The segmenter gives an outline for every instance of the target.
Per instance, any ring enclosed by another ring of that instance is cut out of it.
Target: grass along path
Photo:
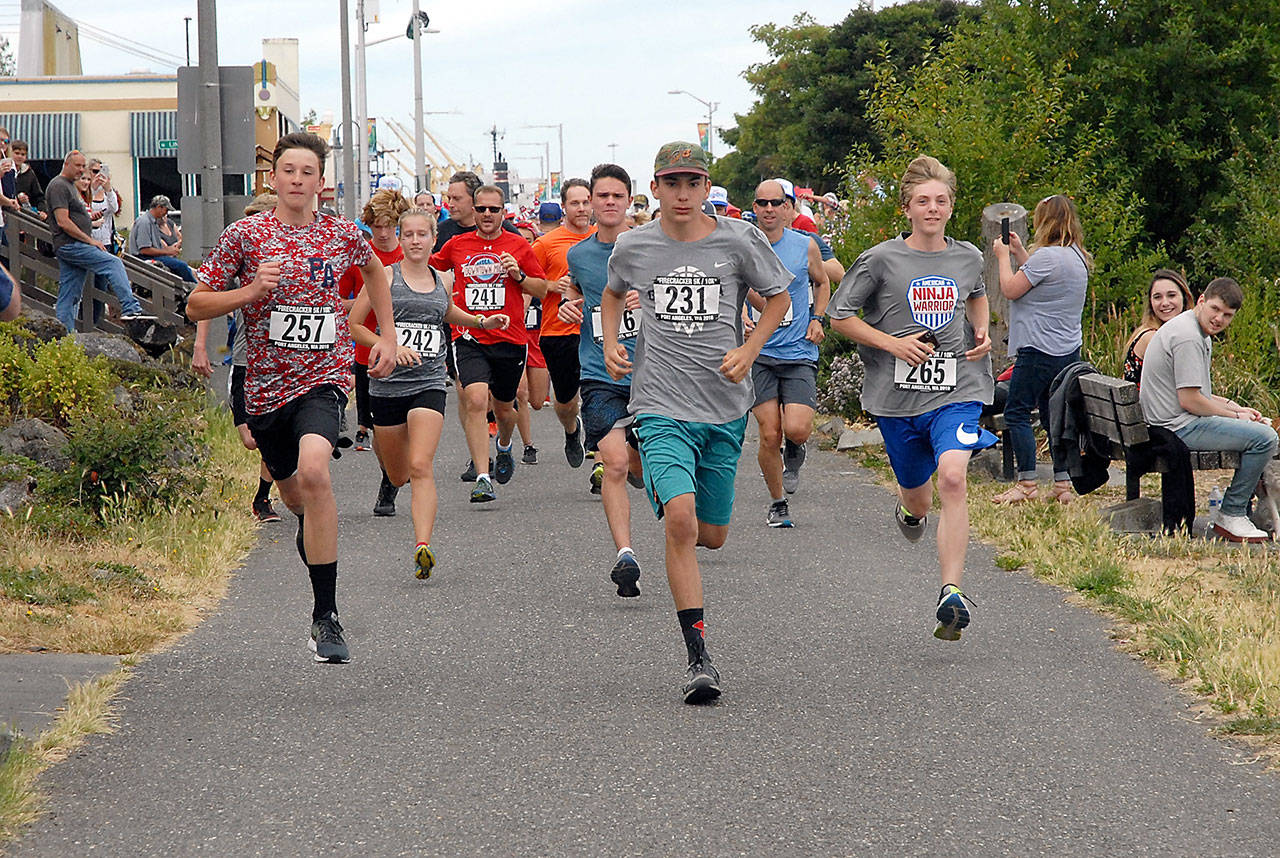
[[[972,533],[997,548],[996,564],[1005,570],[1024,570],[1071,593],[1073,599],[1117,620],[1113,635],[1120,648],[1138,656],[1202,702],[1224,733],[1250,738],[1274,761],[1280,760],[1280,611],[1280,553],[1272,546],[1235,546],[1213,539],[1118,534],[1099,518],[1101,508],[1124,500],[1123,487],[1104,488],[1064,506],[1042,500],[1011,507],[994,505],[990,499],[1007,485],[984,479],[971,471],[969,494]],[[854,459],[878,472],[888,485],[894,484],[882,451],[854,451]],[[1231,472],[1207,472],[1198,478],[1199,508],[1204,509],[1205,494],[1214,482],[1224,484]],[[1144,477],[1143,496],[1158,496],[1158,477]]]
[[[203,612],[215,607],[225,593],[232,570],[239,567],[256,540],[257,527],[247,503],[257,485],[258,456],[244,449],[226,408],[207,409],[205,491],[193,502],[158,516],[140,517],[121,510],[102,530],[74,539],[41,533],[27,516],[0,516],[0,653],[41,651],[124,655],[121,669],[96,680],[73,687],[62,715],[47,731],[32,739],[19,739],[0,763],[0,845],[38,815],[42,802],[36,784],[39,773],[67,755],[87,734],[110,731],[110,704],[139,657],[169,645],[198,623]]]

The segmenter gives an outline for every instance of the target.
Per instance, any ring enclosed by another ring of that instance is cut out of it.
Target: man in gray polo
[[[53,217],[49,224],[56,256],[60,265],[59,290],[54,313],[68,331],[74,330],[86,277],[89,272],[105,280],[120,302],[122,319],[143,318],[141,305],[133,293],[122,261],[106,250],[102,242],[93,239],[91,221],[87,206],[74,184],[86,170],[87,160],[81,152],[73,150],[65,157],[62,171],[51,180],[46,190],[46,205]]]
[[[128,253],[160,263],[186,281],[193,283],[197,280],[188,264],[178,257],[179,245],[167,243],[159,225],[167,219],[172,202],[166,195],[156,195],[151,200],[148,209],[140,214],[130,229],[128,244]]]

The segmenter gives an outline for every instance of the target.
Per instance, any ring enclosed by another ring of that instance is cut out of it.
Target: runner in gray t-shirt
[[[649,497],[659,518],[665,517],[667,574],[690,660],[682,693],[686,703],[702,703],[720,695],[719,676],[706,652],[702,585],[694,547],[721,548],[726,538],[733,505],[733,486],[753,392],[748,378],[753,363],[791,304],[787,288],[792,278],[760,231],[747,222],[705,215],[701,208],[710,188],[708,155],[695,143],[669,142],[658,151],[651,190],[660,201],[663,218],[619,235],[608,265],[608,285],[600,302],[605,367],[616,380],[632,372],[633,364],[617,337],[627,290],[637,289],[642,307],[630,399]],[[742,307],[751,288],[768,300],[755,329],[743,342]]]
[[[904,536],[913,543],[923,536],[933,496],[932,476],[936,472],[941,508],[937,539],[942,585],[934,635],[942,640],[957,640],[971,618],[960,586],[968,541],[967,466],[972,453],[996,443],[996,437],[977,425],[982,405],[991,401],[993,389],[988,331],[990,312],[984,284],[982,254],[972,245],[945,236],[955,197],[955,175],[933,157],[921,156],[911,162],[901,180],[900,203],[911,225],[911,233],[883,242],[862,253],[827,306],[833,329],[856,341],[866,370],[861,404],[877,419],[900,490],[894,514]]]
[[[412,482],[411,514],[415,538],[414,562],[416,578],[428,579],[437,561],[431,543],[438,503],[432,465],[443,427],[447,375],[445,358],[448,342],[445,325],[505,331],[511,320],[507,314],[477,315],[457,307],[438,273],[427,265],[434,241],[430,212],[412,208],[399,216],[399,240],[405,259],[387,268],[398,345],[395,370],[386,378],[370,380],[370,401],[375,434],[374,449],[388,481],[397,489]],[[361,290],[350,310],[352,336],[358,344],[373,346],[378,342],[378,334],[355,319],[367,320],[372,306],[366,290]]]

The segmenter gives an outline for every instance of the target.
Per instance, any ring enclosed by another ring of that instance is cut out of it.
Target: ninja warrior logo
[[[461,267],[461,272],[467,281],[474,283],[490,283],[498,281],[505,277],[507,272],[496,254],[489,252],[483,252],[468,257]]]
[[[911,281],[907,296],[913,319],[918,324],[931,330],[938,330],[947,326],[955,316],[958,292],[956,283],[953,279],[939,276],[926,276]]]

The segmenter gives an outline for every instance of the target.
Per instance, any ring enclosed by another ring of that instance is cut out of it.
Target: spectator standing
[[[1038,497],[1036,473],[1036,441],[1030,418],[1031,409],[1038,408],[1042,425],[1048,430],[1048,392],[1060,370],[1079,361],[1082,342],[1082,315],[1093,259],[1084,246],[1082,228],[1073,202],[1060,193],[1041,200],[1034,211],[1035,239],[1029,253],[1016,233],[1011,232],[1009,245],[999,240],[992,243],[998,266],[1001,292],[1010,300],[1009,349],[1016,357],[1004,413],[1017,464],[1018,482],[992,500],[998,503],[1021,503]],[[1060,503],[1069,503],[1074,497],[1066,463],[1055,459],[1053,498]],[[1015,274],[1010,261],[1020,265]]]
[[[1141,323],[1126,343],[1123,359],[1123,378],[1140,387],[1144,357],[1154,334],[1162,325],[1191,307],[1194,302],[1185,277],[1179,272],[1168,269],[1159,269],[1153,273],[1144,308]]]
[[[195,283],[196,279],[188,264],[177,256],[180,243],[169,244],[165,240],[160,225],[167,221],[168,211],[171,206],[171,200],[166,195],[157,195],[151,199],[148,209],[140,214],[131,227],[128,242],[128,253],[159,263],[188,282]],[[110,195],[114,196],[115,192],[111,190]]]
[[[47,216],[43,213],[44,190],[39,178],[28,162],[29,146],[24,140],[13,141],[11,148],[12,156],[17,172],[15,179],[16,200],[23,209],[39,214],[42,218]]]
[[[1253,525],[1247,515],[1248,504],[1266,464],[1276,455],[1278,441],[1275,430],[1260,412],[1213,393],[1211,377],[1212,338],[1226,330],[1243,302],[1243,292],[1235,280],[1223,277],[1211,282],[1194,307],[1162,325],[1152,338],[1145,355],[1140,401],[1146,421],[1174,432],[1191,450],[1241,452],[1241,463],[1223,497],[1220,512],[1212,530],[1220,536],[1232,542],[1266,542],[1271,536]]]
[[[73,150],[65,157],[62,171],[50,182],[46,192],[47,207],[53,216],[50,226],[55,253],[60,265],[59,290],[55,312],[58,319],[70,331],[74,329],[86,275],[91,273],[105,278],[121,304],[122,319],[141,317],[142,307],[132,292],[122,261],[108,252],[102,242],[93,238],[89,211],[74,183],[84,174],[87,166],[85,156],[77,150]]]
[[[114,216],[121,210],[121,199],[118,193],[111,185],[109,168],[97,158],[89,160],[89,186],[91,218],[94,222],[93,237],[103,243],[109,252],[115,254],[119,252],[114,221]]]

